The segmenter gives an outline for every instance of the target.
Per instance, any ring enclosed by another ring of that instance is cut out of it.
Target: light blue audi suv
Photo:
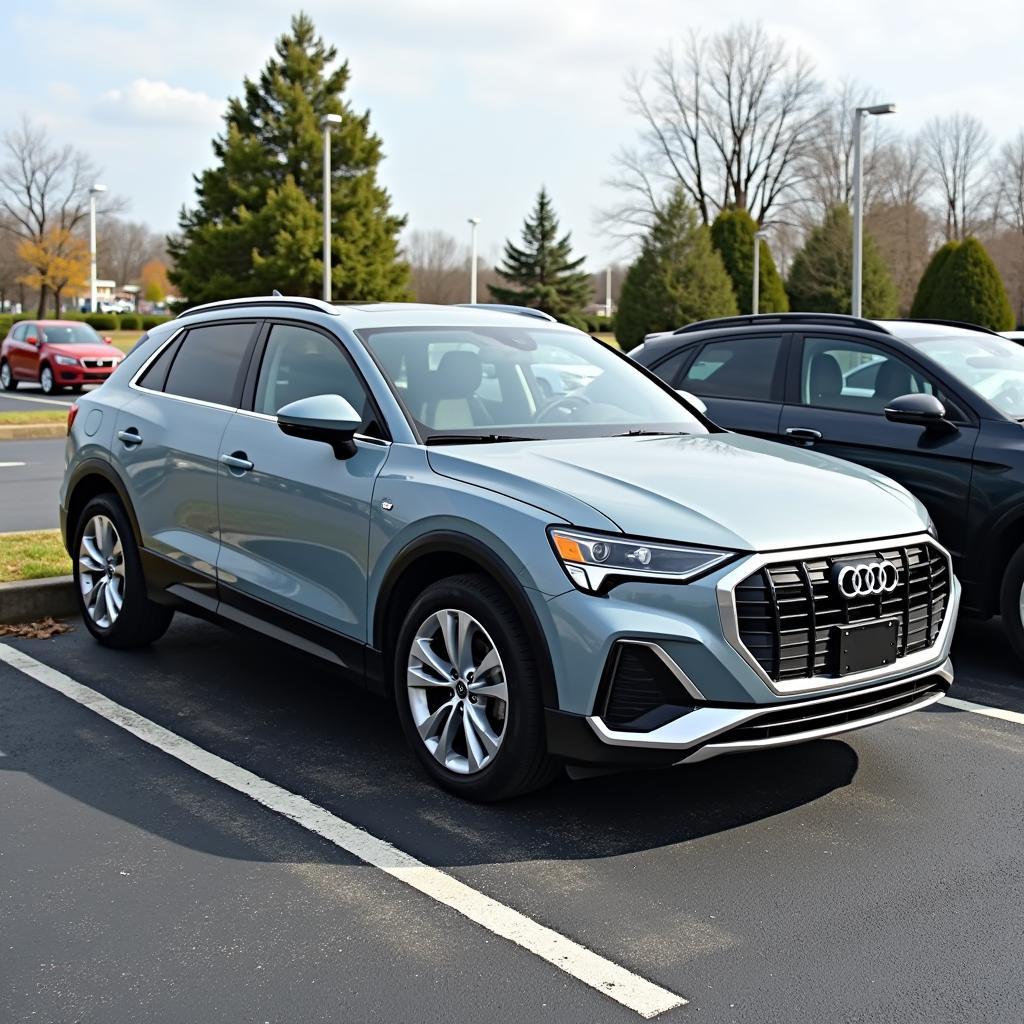
[[[464,797],[491,801],[537,788],[566,766],[572,776],[613,768],[666,765],[830,736],[918,710],[941,698],[953,681],[949,653],[960,589],[922,505],[900,486],[871,471],[818,454],[723,431],[689,398],[587,335],[526,311],[391,304],[336,306],[305,298],[270,297],[201,305],[145,335],[107,382],[78,401],[71,414],[60,513],[86,625],[101,644],[131,648],[156,641],[178,610],[245,627],[328,660],[341,678],[391,696],[414,755],[437,783]]]

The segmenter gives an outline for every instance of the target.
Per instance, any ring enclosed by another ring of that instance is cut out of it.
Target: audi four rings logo
[[[875,596],[894,591],[898,587],[899,575],[898,569],[890,561],[878,560],[873,562],[845,565],[840,569],[836,578],[839,591],[845,597],[850,599],[862,596]]]

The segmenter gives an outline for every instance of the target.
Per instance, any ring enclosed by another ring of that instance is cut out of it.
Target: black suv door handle
[[[249,460],[245,452],[241,451],[237,451],[230,454],[221,454],[219,461],[226,466],[231,471],[235,473],[244,473],[250,471],[254,468],[254,463]]]
[[[808,441],[819,440],[822,438],[822,433],[817,430],[809,428],[792,427],[785,430],[786,435],[799,439]]]
[[[126,447],[131,448],[141,444],[143,439],[137,428],[131,427],[124,430],[119,430],[117,433],[118,438]]]

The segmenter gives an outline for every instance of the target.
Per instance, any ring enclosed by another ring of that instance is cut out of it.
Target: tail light
[[[69,407],[67,416],[66,429],[67,434],[70,435],[73,425],[78,413],[79,409],[78,403],[76,402]]]

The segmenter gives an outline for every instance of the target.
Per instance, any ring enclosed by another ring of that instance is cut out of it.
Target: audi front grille
[[[842,597],[834,581],[833,564],[851,562],[850,552],[768,563],[735,586],[734,597],[739,639],[770,679],[776,682],[837,675],[841,641],[839,627],[883,619],[897,620],[897,660],[932,646],[938,637],[949,602],[952,583],[948,561],[943,551],[931,543],[923,542],[902,546],[856,551],[857,562],[887,561],[896,567],[898,577],[894,590],[866,596]]]

